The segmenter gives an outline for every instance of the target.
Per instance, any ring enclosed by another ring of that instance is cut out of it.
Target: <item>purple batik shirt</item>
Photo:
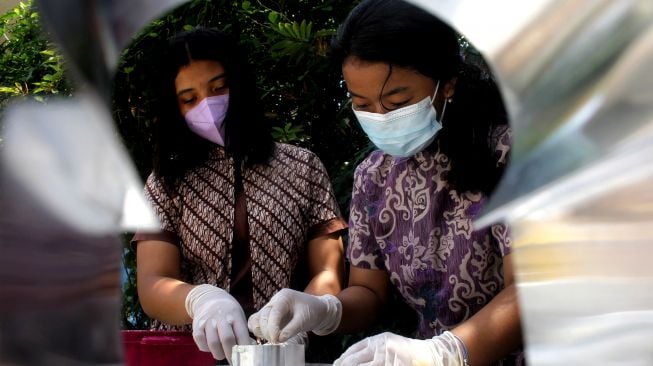
[[[508,228],[503,223],[475,231],[473,221],[487,200],[481,193],[460,192],[450,186],[447,180],[450,164],[449,158],[438,149],[435,142],[430,148],[408,158],[396,158],[379,151],[373,152],[356,168],[350,215],[349,243],[347,256],[352,266],[368,269],[382,269],[388,272],[391,281],[408,304],[417,311],[419,321],[417,337],[424,339],[438,335],[468,319],[482,308],[504,288],[503,257],[512,251]],[[497,164],[506,164],[510,145],[510,129],[502,128],[494,133],[492,138]]]

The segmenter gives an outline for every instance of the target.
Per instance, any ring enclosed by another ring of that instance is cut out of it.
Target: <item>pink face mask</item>
[[[202,137],[219,145],[224,146],[224,130],[225,132],[224,120],[227,112],[229,101],[229,94],[208,97],[202,100],[199,104],[188,111],[184,117],[189,127],[193,132]]]

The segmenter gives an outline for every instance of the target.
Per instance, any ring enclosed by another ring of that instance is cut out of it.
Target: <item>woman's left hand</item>
[[[335,330],[339,324],[342,313],[342,307],[340,301],[333,295],[316,296],[286,288],[281,290],[271,298],[267,305],[249,318],[248,325],[253,334],[274,343],[284,342],[302,332],[312,331],[319,335],[329,334]]]
[[[433,365],[438,366],[466,366],[464,345],[461,340],[448,331],[431,339],[423,340],[412,339],[386,332],[362,340],[352,346],[346,351],[334,362],[334,366],[350,366],[363,364],[371,366],[398,366],[402,365],[419,366]]]

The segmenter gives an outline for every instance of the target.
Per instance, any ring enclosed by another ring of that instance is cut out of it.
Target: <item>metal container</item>
[[[304,345],[288,344],[265,344],[263,345],[242,345],[234,346],[232,352],[232,360],[233,366],[277,366],[292,365],[305,366],[304,349]]]

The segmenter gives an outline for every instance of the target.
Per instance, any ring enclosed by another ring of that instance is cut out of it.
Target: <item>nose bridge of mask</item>
[[[222,116],[222,114],[226,114],[226,108],[218,108],[221,107],[225,107],[228,102],[228,94],[223,95],[207,97],[202,100],[193,108],[186,113],[185,117],[193,120],[197,123],[207,123],[211,120],[215,124]]]
[[[209,110],[214,121],[214,122],[218,122],[218,119],[222,118],[226,115],[228,107],[228,95],[222,95],[209,97],[205,98]]]
[[[412,134],[417,131],[422,130],[432,123],[431,118],[422,118],[416,120],[410,117],[417,116],[425,112],[435,114],[435,109],[432,105],[432,98],[426,97],[418,103],[384,114],[380,114],[367,112],[354,111],[364,131],[371,137],[384,138],[393,138],[405,136]]]
[[[229,94],[223,94],[221,95],[211,96],[207,97],[202,101],[204,101],[209,105],[220,105],[222,106],[227,104],[228,100]]]
[[[191,119],[197,123],[208,123],[208,121],[213,120],[211,110],[209,104],[206,102],[206,98],[198,103],[198,105],[191,109],[186,113],[185,117]]]
[[[360,111],[354,110],[355,114],[366,117],[367,119],[374,120],[382,124],[388,124],[399,118],[405,118],[418,113],[422,111],[423,109],[433,107],[437,118],[437,112],[434,105],[437,93],[439,89],[440,81],[438,80],[434,93],[431,97],[427,97],[414,104],[394,110],[388,112],[384,114]],[[383,126],[388,129],[395,129],[397,126]]]
[[[368,136],[377,138],[378,139],[392,139],[404,137],[423,131],[428,124],[426,120],[420,123],[406,123],[405,120],[400,120],[395,123],[391,119],[383,122],[378,122],[372,121],[368,123],[362,123],[361,126]],[[418,111],[410,114],[418,115]],[[402,117],[406,116],[410,115],[402,115]]]

